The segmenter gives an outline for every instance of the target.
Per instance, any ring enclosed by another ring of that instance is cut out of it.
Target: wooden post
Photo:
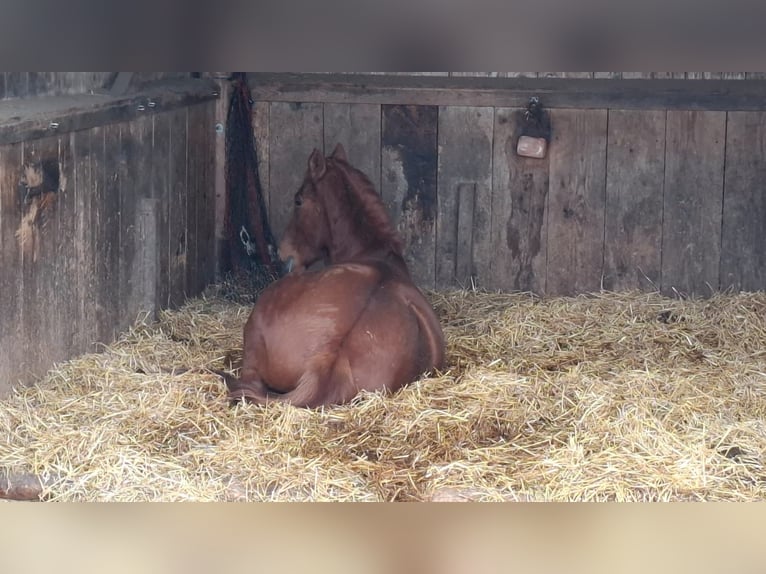
[[[220,96],[216,104],[215,115],[215,141],[214,145],[215,153],[214,179],[215,199],[215,221],[214,238],[215,244],[213,265],[215,269],[215,279],[220,280],[221,267],[226,241],[225,233],[226,187],[225,171],[226,167],[226,133],[225,129],[232,88],[230,83],[227,79],[232,72],[210,72],[210,76],[218,82],[220,87]]]

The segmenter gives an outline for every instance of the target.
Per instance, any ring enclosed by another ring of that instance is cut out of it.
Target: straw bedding
[[[228,408],[223,382],[216,375],[194,372],[177,375],[157,372],[160,366],[236,368],[243,326],[251,307],[235,287],[223,283],[176,311],[163,312],[157,324],[138,323],[102,353],[85,356],[54,368],[37,386],[21,390],[0,404],[0,466],[8,471],[33,473],[46,479],[45,496],[52,500],[330,500],[334,501],[503,500],[645,501],[690,500],[764,500],[766,492],[766,294],[717,295],[705,301],[678,301],[652,294],[628,293],[540,299],[527,294],[493,294],[465,291],[429,293],[447,335],[449,367],[445,373],[425,378],[393,395],[364,394],[349,405],[310,411],[277,404]]]

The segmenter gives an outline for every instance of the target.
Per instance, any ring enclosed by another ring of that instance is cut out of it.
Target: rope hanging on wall
[[[227,248],[223,258],[224,270],[239,274],[243,273],[258,281],[260,288],[276,278],[281,267],[278,261],[276,243],[270,227],[258,171],[257,155],[252,126],[253,104],[245,73],[238,72],[231,76],[233,88],[227,116],[226,135],[226,190],[227,194],[226,227]]]

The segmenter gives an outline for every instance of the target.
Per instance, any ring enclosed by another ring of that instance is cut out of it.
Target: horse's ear
[[[326,166],[324,155],[317,149],[315,147],[309,158],[308,165],[310,174],[313,180],[318,180],[325,174]]]
[[[332,154],[332,158],[341,160],[347,162],[347,156],[344,148],[341,143],[338,143],[335,148]]]

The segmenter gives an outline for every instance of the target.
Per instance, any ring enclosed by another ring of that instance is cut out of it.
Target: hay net
[[[258,155],[253,129],[253,105],[246,73],[238,72],[229,77],[232,87],[226,123],[226,157],[225,170],[226,190],[225,227],[226,244],[222,256],[221,267],[227,279],[240,283],[248,283],[257,290],[263,288],[278,277],[281,269],[277,253],[277,244],[271,229],[259,173]]]
[[[718,295],[706,301],[674,301],[655,294],[630,293],[542,299],[524,294],[497,294],[462,291],[428,293],[443,323],[448,342],[448,370],[428,376],[393,395],[364,394],[348,405],[310,411],[282,405],[227,407],[224,384],[214,375],[193,372],[180,375],[158,372],[158,366],[235,368],[241,347],[241,330],[252,306],[231,296],[249,288],[220,284],[176,311],[164,311],[156,324],[138,323],[102,353],[85,356],[54,368],[36,387],[21,389],[0,404],[0,466],[7,471],[43,476],[44,496],[53,500],[275,500],[392,501],[443,500],[607,500],[630,501],[679,500],[764,500],[766,493],[766,294]]]

